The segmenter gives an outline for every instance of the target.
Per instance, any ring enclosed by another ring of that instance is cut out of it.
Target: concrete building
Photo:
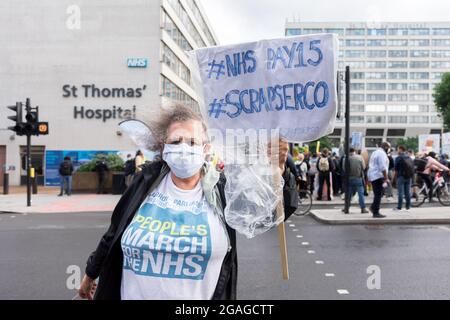
[[[311,34],[324,32],[337,34],[339,39],[339,70],[344,70],[347,65],[351,68],[351,132],[363,132],[363,146],[373,148],[386,139],[393,143],[400,137],[414,137],[420,134],[441,133],[442,122],[437,113],[432,96],[434,85],[440,81],[443,73],[450,71],[450,22],[382,22],[378,23],[354,22],[310,22],[286,21],[285,35]],[[330,136],[336,145],[344,136],[344,124],[342,119],[337,124],[335,132]]]
[[[94,0],[73,2],[66,0],[7,0],[0,3],[0,58],[2,62],[0,69],[0,185],[3,181],[4,165],[9,169],[11,186],[25,182],[25,152],[26,138],[17,136],[6,128],[14,123],[6,118],[14,113],[6,107],[29,97],[33,106],[39,105],[40,121],[49,121],[49,136],[32,137],[32,164],[36,169],[39,183],[57,184],[57,165],[64,155],[71,155],[77,163],[98,153],[134,150],[135,146],[118,128],[118,122],[130,118],[144,118],[159,110],[160,106],[172,100],[183,102],[195,108],[197,98],[190,82],[190,69],[186,51],[201,47],[214,45],[218,42],[198,0]]]

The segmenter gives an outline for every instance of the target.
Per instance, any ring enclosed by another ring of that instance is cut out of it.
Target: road
[[[239,272],[238,299],[450,299],[450,226],[331,226],[321,224],[308,217],[292,217],[286,225],[290,273],[290,281],[281,280],[277,230],[273,230],[254,239],[247,240],[240,235],[238,239]],[[75,290],[68,289],[77,275],[78,267],[83,271],[87,255],[93,250],[109,222],[109,213],[42,213],[38,214],[0,214],[0,299],[72,299],[76,294]],[[379,281],[368,281],[373,285],[381,287],[368,289],[367,280],[379,275]]]

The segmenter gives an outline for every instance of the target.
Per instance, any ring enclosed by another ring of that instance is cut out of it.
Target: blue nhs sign
[[[148,62],[146,58],[128,58],[127,61],[127,66],[130,68],[147,68]]]

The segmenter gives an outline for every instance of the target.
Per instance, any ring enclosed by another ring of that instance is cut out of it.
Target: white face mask
[[[190,146],[185,143],[179,144],[165,144],[163,152],[163,160],[166,161],[171,170],[176,177],[183,179],[191,177],[195,175],[201,168],[205,162],[205,156],[203,152],[204,146]]]

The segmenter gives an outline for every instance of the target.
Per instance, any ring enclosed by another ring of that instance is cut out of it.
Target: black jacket
[[[113,211],[109,228],[100,241],[96,250],[89,256],[85,272],[87,276],[93,279],[99,278],[98,286],[94,298],[95,299],[103,300],[107,299],[120,300],[120,294],[123,259],[123,255],[120,241],[123,233],[133,218],[135,213],[149,193],[155,182],[158,178],[166,165],[162,162],[154,162],[148,165],[144,165],[142,170],[134,179],[121,198]],[[222,265],[217,285],[212,300],[236,300],[237,278],[237,266],[236,231],[228,226],[226,227],[230,240],[231,249],[226,255]],[[220,194],[221,203],[224,209],[226,204],[224,190],[225,182],[225,177],[222,175],[216,186],[216,191]],[[287,219],[296,209],[286,204],[285,209],[285,219]]]

